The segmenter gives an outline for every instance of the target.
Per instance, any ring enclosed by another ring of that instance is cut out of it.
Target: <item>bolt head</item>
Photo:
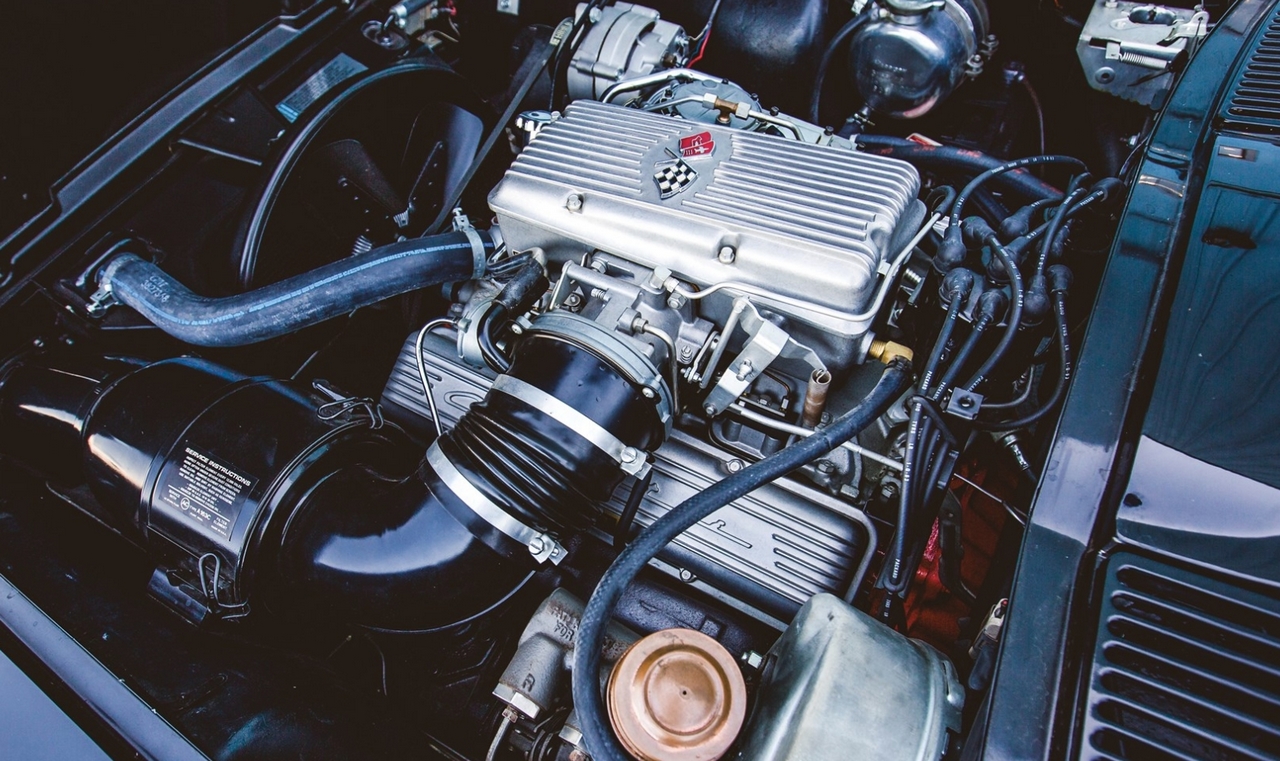
[[[621,461],[625,463],[634,463],[638,458],[638,453],[636,449],[632,447],[625,447],[620,454]]]
[[[567,209],[572,212],[577,212],[581,210],[584,204],[584,200],[582,195],[578,193],[572,193],[567,197],[566,204]]]
[[[642,390],[642,394],[645,398],[652,399],[656,397],[656,392],[652,388],[648,387],[644,387]]]
[[[731,246],[724,246],[719,251],[717,257],[719,262],[726,264],[730,264],[734,262],[736,258],[736,250]]]

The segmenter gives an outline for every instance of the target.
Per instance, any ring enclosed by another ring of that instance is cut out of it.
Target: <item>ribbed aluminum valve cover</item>
[[[580,100],[546,128],[520,154],[488,199],[507,242],[515,251],[541,247],[552,260],[578,259],[587,251],[601,250],[651,268],[666,267],[678,277],[704,288],[725,280],[805,302],[800,305],[752,297],[772,310],[846,338],[862,335],[870,321],[853,317],[870,302],[887,249],[906,208],[917,197],[920,176],[912,165],[897,160]]]

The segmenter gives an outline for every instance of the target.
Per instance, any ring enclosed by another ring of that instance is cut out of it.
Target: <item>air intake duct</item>
[[[662,444],[670,418],[670,395],[658,372],[629,340],[570,314],[551,314],[536,321],[515,349],[511,370],[455,426],[432,444],[425,456],[363,400],[332,401],[299,384],[245,376],[201,359],[179,358],[149,364],[51,354],[26,354],[0,368],[0,449],[59,481],[88,481],[108,521],[146,544],[159,567],[151,580],[151,593],[194,622],[243,616],[265,604],[274,609],[321,614],[359,627],[414,633],[452,628],[484,614],[515,594],[543,563],[560,563],[569,537],[590,525],[613,489],[629,473],[643,473],[647,452]]]

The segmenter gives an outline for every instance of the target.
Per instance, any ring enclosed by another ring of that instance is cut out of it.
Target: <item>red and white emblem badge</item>
[[[706,131],[680,138],[678,146],[681,157],[685,158],[710,155],[714,152],[715,143],[711,133]]]

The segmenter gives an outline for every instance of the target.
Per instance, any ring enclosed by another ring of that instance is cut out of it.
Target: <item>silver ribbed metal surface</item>
[[[756,600],[760,607],[795,608],[817,592],[844,593],[860,566],[870,538],[853,508],[814,488],[784,479],[767,485],[717,511],[678,537],[663,555],[667,563],[658,567],[668,571],[682,568],[716,588]],[[687,498],[723,478],[722,463],[725,453],[678,431],[654,454],[654,477],[635,518],[638,525],[647,526]],[[492,381],[492,374],[475,370],[453,359],[453,342],[433,334],[425,339],[424,359],[445,429],[451,428],[470,404],[481,399]],[[388,419],[425,437],[434,432],[413,356],[415,334],[405,343],[380,400]],[[629,492],[624,484],[605,509],[615,516],[621,513]]]
[[[869,321],[852,318],[868,305],[878,279],[876,269],[887,256],[890,241],[919,188],[918,171],[905,162],[835,147],[811,145],[785,138],[697,123],[622,107],[578,101],[525,148],[489,198],[508,243],[516,249],[542,248],[554,260],[576,259],[589,250],[601,250],[648,267],[665,267],[701,288],[724,280],[743,283],[815,304],[816,310],[771,303],[770,308],[847,338],[859,336]],[[711,154],[684,158],[696,174],[681,191],[664,198],[654,174],[675,162],[681,138],[707,131],[716,144]],[[732,263],[719,261],[716,254],[727,245],[736,251]]]
[[[684,208],[701,211],[708,216],[732,220],[746,227],[786,235],[836,249],[852,249],[860,242],[872,242],[873,234],[886,227],[886,220],[896,220],[915,195],[918,184],[909,180],[915,169],[904,173],[898,161],[886,167],[881,159],[843,150],[802,144],[739,131],[731,135],[732,155],[717,168],[709,185],[680,202]]]

